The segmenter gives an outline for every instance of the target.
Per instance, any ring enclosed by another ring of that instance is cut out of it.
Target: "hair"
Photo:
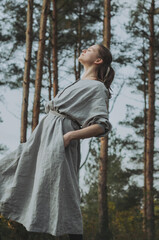
[[[112,90],[110,86],[113,81],[115,75],[115,71],[114,70],[111,66],[112,59],[112,55],[109,49],[104,46],[102,45],[104,44],[96,44],[99,46],[98,51],[99,56],[102,60],[103,58],[103,63],[99,65],[97,74],[98,80],[103,82],[105,86],[108,90],[109,94],[109,100],[111,97],[111,92]]]

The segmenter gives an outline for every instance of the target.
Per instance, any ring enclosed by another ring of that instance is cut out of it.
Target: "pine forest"
[[[112,86],[112,96],[109,100],[109,119],[112,125],[112,129],[108,136],[99,138],[80,139],[81,149],[80,184],[81,203],[84,231],[84,240],[159,240],[159,1],[155,0],[93,0],[40,0],[1,0],[0,9],[0,132],[0,153],[1,157],[14,150],[18,144],[26,142],[29,137],[45,114],[45,103],[53,98],[68,85],[80,79],[83,73],[83,68],[78,58],[82,51],[95,44],[101,43],[106,47],[110,49],[113,57],[112,65],[115,71],[115,76]],[[23,225],[8,219],[0,215],[0,240],[68,240],[68,235],[56,237],[48,233],[28,232]]]

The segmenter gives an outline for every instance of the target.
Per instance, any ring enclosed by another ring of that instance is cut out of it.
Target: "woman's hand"
[[[99,126],[99,124],[94,124],[92,125],[79,130],[71,131],[70,131],[63,135],[64,141],[64,145],[66,148],[69,144],[71,140],[76,139],[82,139],[99,136],[99,134],[104,134],[104,130],[103,127]]]
[[[64,147],[67,147],[72,139],[71,135],[72,137],[72,132],[70,131],[71,132],[67,132],[67,133],[63,135],[64,143]]]

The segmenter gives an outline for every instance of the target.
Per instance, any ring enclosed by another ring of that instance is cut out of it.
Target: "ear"
[[[94,63],[96,64],[100,64],[103,63],[103,59],[99,58],[97,58]]]

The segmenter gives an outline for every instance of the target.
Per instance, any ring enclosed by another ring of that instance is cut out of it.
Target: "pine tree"
[[[155,105],[155,96],[154,87],[155,61],[156,61],[153,55],[156,51],[154,35],[152,23],[153,23],[152,11],[149,9],[148,5],[153,3],[146,1],[139,1],[137,5],[136,10],[131,12],[131,23],[128,28],[135,40],[140,39],[140,43],[142,41],[143,45],[138,44],[138,53],[143,53],[138,55],[137,60],[141,61],[140,62],[140,66],[138,63],[137,67],[140,71],[140,78],[142,82],[137,79],[131,80],[131,85],[135,84],[138,90],[143,93],[144,105],[144,110],[141,117],[136,117],[136,120],[140,118],[140,123],[138,120],[138,129],[141,129],[141,126],[143,126],[142,132],[142,136],[144,139],[143,153],[144,169],[144,195],[143,202],[144,206],[143,213],[143,225],[144,239],[149,239],[150,231],[152,235],[151,235],[150,239],[153,238],[154,230],[153,201],[153,173],[153,152],[155,153],[154,149],[151,149],[151,157],[148,155],[150,144],[153,148],[154,142],[154,135]],[[134,118],[131,123],[132,126],[137,127],[133,124]],[[150,26],[150,20],[147,19],[151,19],[151,29]],[[151,122],[151,127],[147,124]],[[150,110],[154,113],[149,114]],[[151,49],[149,53],[147,49]],[[152,16],[149,18],[149,13]],[[154,15],[155,10],[154,8],[153,13]],[[149,98],[149,105],[148,102],[148,97]],[[147,203],[149,198],[149,204]],[[152,103],[150,100],[152,98]],[[149,211],[149,216],[147,215]]]
[[[58,92],[58,73],[57,62],[58,64],[57,55],[57,6],[56,6],[57,4],[55,0],[53,0],[53,10],[52,14],[53,22],[53,36],[52,41],[53,57],[52,62],[53,60],[53,86],[54,98]]]
[[[140,211],[142,195],[142,188],[138,187],[135,183],[131,183],[131,178],[134,172],[127,168],[123,169],[122,162],[125,158],[123,148],[123,143],[120,136],[116,136],[116,128],[110,134],[109,144],[108,149],[109,160],[107,166],[107,195],[109,218],[109,227],[111,231],[111,237],[114,239],[133,239],[134,235],[139,240],[142,234],[141,224],[142,226],[142,216]],[[97,217],[98,213],[98,176],[100,169],[99,164],[100,152],[99,139],[94,139],[90,147],[90,154],[88,159],[85,165],[86,172],[84,180],[88,188],[87,192],[82,194],[82,205],[81,203],[84,225],[84,235],[85,239],[99,240],[102,238],[97,234],[98,230],[99,220]],[[131,219],[135,220],[133,228],[131,228]],[[125,232],[124,228],[127,221],[127,228]],[[120,223],[120,215],[123,222]],[[134,231],[138,228],[138,232]],[[130,236],[133,234],[133,237]]]
[[[27,16],[27,20],[26,39],[26,50],[25,67],[24,71],[23,88],[23,97],[21,115],[21,141],[19,142],[26,142],[27,123],[28,119],[27,120],[28,114],[28,102],[29,92],[30,74],[31,61],[32,43],[32,33],[33,15],[33,0],[28,0]]]
[[[40,22],[39,39],[39,44],[37,56],[37,66],[36,70],[35,89],[34,98],[33,111],[32,126],[32,130],[34,130],[38,123],[39,114],[40,110],[40,98],[41,88],[41,84],[43,73],[43,63],[44,55],[45,41],[46,23],[49,9],[50,3],[48,0],[44,0],[43,3],[42,9]]]
[[[111,239],[110,237],[109,228],[108,209],[107,190],[107,174],[108,154],[108,136],[101,138],[100,160],[99,162],[100,166],[99,175],[98,194],[99,208],[99,235],[101,239]],[[110,0],[104,0],[104,18],[103,41],[103,45],[110,49],[111,33],[110,34],[111,28],[110,20],[111,12],[111,5]]]
[[[147,195],[146,193],[147,199],[147,213],[146,211],[147,219],[147,232],[148,240],[153,240],[155,237],[154,213],[154,202],[153,181],[154,159],[154,148],[155,126],[155,75],[155,67],[154,50],[155,52],[154,46],[155,40],[154,23],[154,19],[155,1],[153,0],[151,2],[151,6],[149,12],[149,29],[150,33],[149,44],[149,62],[148,83],[148,98],[149,102],[147,122],[147,136],[146,157],[146,187]]]

